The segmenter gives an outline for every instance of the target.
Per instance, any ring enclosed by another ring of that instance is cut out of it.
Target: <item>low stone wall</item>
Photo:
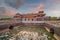
[[[60,27],[54,27],[53,25],[45,24],[46,27],[45,28],[49,33],[50,31],[50,29],[53,28],[54,30],[54,37],[58,40],[60,40]]]
[[[60,36],[59,36],[56,34],[54,34],[54,38],[57,38],[55,39],[60,40]],[[50,31],[46,26],[45,28],[49,33]]]
[[[27,26],[25,25],[32,26],[44,26],[44,23],[22,23],[23,26]]]
[[[19,23],[9,23],[1,25],[0,26],[0,30],[3,30],[8,28],[12,25],[13,26],[17,26],[21,25],[20,21]]]
[[[60,27],[55,27],[52,25],[46,24],[46,27],[50,30],[52,27],[54,29],[54,33],[60,36]]]

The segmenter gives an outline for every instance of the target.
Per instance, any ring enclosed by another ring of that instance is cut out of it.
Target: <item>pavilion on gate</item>
[[[40,12],[36,13],[24,14],[17,13],[14,17],[16,19],[26,23],[33,23],[37,22],[40,23],[38,22],[43,21],[47,18],[48,19],[50,18],[48,17],[49,18],[46,17],[44,11],[38,11]]]

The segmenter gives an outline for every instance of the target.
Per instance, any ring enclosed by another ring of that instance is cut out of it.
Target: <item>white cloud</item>
[[[48,10],[50,11],[45,11],[47,15],[51,16],[55,16],[59,17],[60,15],[60,11],[54,10]]]
[[[6,8],[4,7],[0,7],[0,18],[11,17],[13,17],[15,15],[15,11],[11,10],[4,9]]]
[[[44,5],[46,5],[44,11],[45,9],[45,13],[50,16],[58,16],[56,17],[60,16],[60,0],[47,0],[46,4]]]

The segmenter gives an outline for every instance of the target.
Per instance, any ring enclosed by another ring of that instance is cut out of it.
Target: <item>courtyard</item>
[[[10,38],[8,38],[13,40],[34,40],[34,39],[36,40],[57,40],[53,36],[52,34],[46,31],[46,29],[43,26],[42,27],[41,26],[40,27],[36,27],[36,26],[19,26],[19,27],[15,27],[13,30],[10,30],[9,34],[10,33]],[[28,36],[30,39],[28,39]],[[29,35],[30,35],[30,36]],[[32,39],[33,38],[33,39]],[[36,38],[36,39],[35,39]],[[40,39],[39,39],[40,38]]]

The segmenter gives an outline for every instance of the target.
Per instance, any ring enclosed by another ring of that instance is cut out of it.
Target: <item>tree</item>
[[[50,20],[57,20],[57,17],[51,17]]]
[[[58,17],[57,20],[60,20],[60,17]]]

